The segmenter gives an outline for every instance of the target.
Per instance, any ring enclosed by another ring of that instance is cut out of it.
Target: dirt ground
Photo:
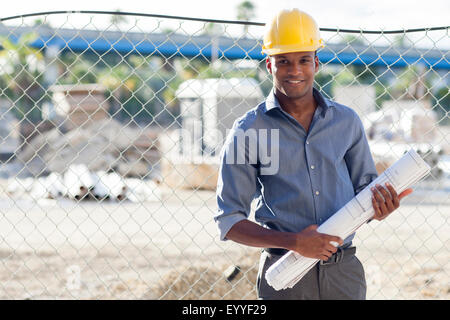
[[[0,299],[256,299],[254,287],[259,255],[259,249],[245,247],[229,242],[220,242],[212,217],[216,208],[214,192],[204,191],[183,191],[163,190],[161,201],[138,203],[125,202],[119,203],[86,201],[78,203],[66,199],[50,200],[15,199],[3,193],[0,202]],[[444,187],[439,192],[425,187],[403,202],[401,208],[384,222],[373,221],[359,230],[354,242],[357,247],[357,255],[364,264],[368,288],[367,299],[450,299],[450,225],[450,189]],[[240,270],[234,279],[226,280],[226,269],[237,265]]]

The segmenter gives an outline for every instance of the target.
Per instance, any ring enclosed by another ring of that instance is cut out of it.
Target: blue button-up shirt
[[[313,92],[317,105],[308,133],[296,119],[283,110],[272,91],[265,101],[235,121],[221,152],[221,162],[216,193],[218,210],[214,218],[218,226],[221,240],[226,240],[226,234],[234,224],[249,217],[252,199],[256,199],[255,221],[266,227],[275,230],[290,232],[298,232],[313,224],[321,224],[354,197],[354,196],[378,176],[376,170],[361,121],[353,109],[324,98],[315,88]],[[251,130],[255,132],[266,132],[266,134],[248,134],[247,141],[256,141],[258,146],[263,142],[264,148],[270,156],[262,158],[263,153],[258,151],[256,157],[250,155],[252,148],[247,145],[239,150],[237,139],[239,131],[247,132]],[[235,155],[244,152],[246,161],[238,161]],[[279,162],[264,172],[271,165],[268,158]],[[344,245],[352,241],[353,234],[344,240]]]

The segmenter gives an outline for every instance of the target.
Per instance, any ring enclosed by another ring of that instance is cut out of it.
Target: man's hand
[[[341,245],[343,244],[343,240],[339,237],[320,233],[316,231],[319,225],[311,225],[300,232],[296,234],[296,241],[295,245],[291,250],[295,251],[306,257],[318,259],[326,261],[331,255],[337,251],[337,247],[329,243],[333,241]]]
[[[383,188],[381,185],[377,184],[375,189],[372,186],[371,190],[373,194],[372,197],[372,202],[375,213],[373,219],[380,221],[384,219],[395,210],[399,207],[401,199],[406,196],[412,193],[414,189],[408,188],[398,195],[390,183],[386,183],[386,188]]]

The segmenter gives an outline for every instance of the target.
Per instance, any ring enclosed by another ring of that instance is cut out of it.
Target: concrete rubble
[[[6,191],[9,196],[17,198],[24,198],[28,197],[34,200],[45,199],[56,199],[62,197],[68,198],[76,201],[88,199],[102,201],[106,200],[115,201],[121,201],[128,200],[136,203],[150,201],[160,201],[161,197],[161,193],[157,183],[152,180],[145,180],[134,178],[125,178],[114,172],[109,173],[105,171],[90,172],[84,164],[76,164],[70,166],[66,172],[62,175],[54,172],[45,177],[40,177],[36,178],[30,177],[24,179],[12,178],[8,180]]]
[[[380,111],[373,112],[362,118],[367,134],[371,151],[379,174],[387,168],[406,152],[412,148],[418,152],[430,166],[433,169],[429,178],[438,179],[443,176],[443,170],[438,166],[441,156],[447,152],[441,142],[445,141],[440,133],[441,128],[438,125],[438,120],[436,112],[432,110],[429,102],[425,100],[402,99],[394,101],[386,101]]]
[[[111,199],[120,201],[126,199],[137,202],[150,200],[158,198],[160,152],[158,146],[158,134],[155,130],[136,128],[126,126],[112,119],[105,119],[62,133],[57,127],[51,130],[38,135],[29,142],[22,151],[17,152],[15,162],[8,164],[14,172],[8,172],[8,184],[7,191],[9,195],[22,195],[27,192],[32,198],[57,198],[61,196],[76,200],[92,198],[97,199]],[[18,163],[23,167],[18,169]],[[2,172],[4,178],[6,172]]]
[[[69,164],[86,164],[90,171],[112,170],[126,177],[148,177],[148,175],[157,172],[150,172],[160,159],[157,137],[157,133],[149,129],[145,130],[125,126],[114,120],[110,119],[99,121],[93,124],[72,130],[64,134],[56,128],[37,136],[27,144],[23,151],[19,152],[16,156],[17,160],[25,165],[32,175],[37,176],[47,173],[56,172],[62,174],[67,168]]]

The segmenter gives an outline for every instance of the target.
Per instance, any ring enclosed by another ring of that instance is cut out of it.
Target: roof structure
[[[222,36],[198,35],[190,35],[174,33],[156,33],[130,32],[78,29],[54,29],[46,26],[32,27],[13,27],[0,25],[0,35],[6,36],[13,40],[18,39],[23,33],[37,32],[39,36],[31,45],[40,48],[57,47],[62,51],[85,52],[94,52],[100,54],[115,54],[124,55],[132,53],[139,53],[143,55],[182,56],[190,58],[200,56],[210,59],[212,57],[231,59],[251,59],[262,60],[266,56],[261,53],[261,39],[234,38]],[[429,68],[450,70],[450,51],[435,49],[423,49],[412,47],[401,48],[390,46],[375,46],[353,45],[329,43],[322,49],[318,53],[319,60],[323,63],[346,65],[351,64],[360,65],[394,67],[403,67],[415,64],[421,64]]]

